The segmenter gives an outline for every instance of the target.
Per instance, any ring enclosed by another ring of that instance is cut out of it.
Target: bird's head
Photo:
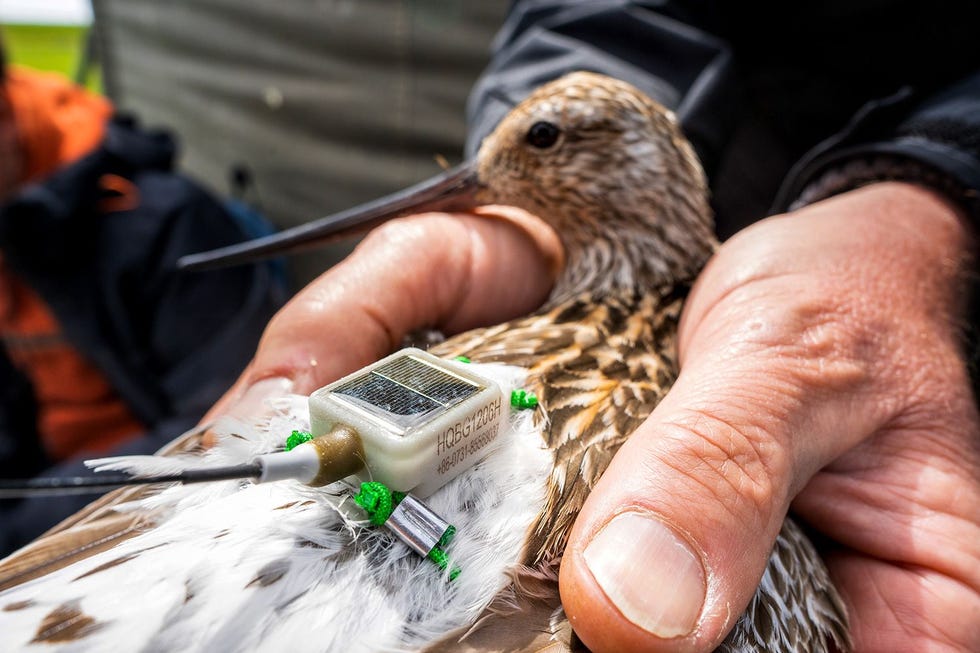
[[[672,113],[627,83],[594,73],[576,72],[542,86],[510,112],[483,142],[476,158],[430,180],[384,198],[263,239],[182,259],[181,267],[200,268],[251,260],[321,243],[365,231],[386,220],[411,213],[468,210],[484,204],[508,204],[530,211],[554,227],[566,250],[566,266],[551,297],[588,290],[595,292],[634,288],[692,278],[708,258],[715,244],[704,174],[690,145],[683,136]]]
[[[561,280],[570,292],[692,279],[710,255],[715,241],[704,173],[692,148],[681,132],[674,114],[628,83],[598,74],[577,71],[541,87],[511,111],[482,143],[474,164],[480,202],[518,206],[540,217],[553,227],[565,246],[569,267]]]

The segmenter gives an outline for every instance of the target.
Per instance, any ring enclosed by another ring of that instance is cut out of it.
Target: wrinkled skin
[[[722,639],[755,590],[775,536],[788,509],[822,536],[826,561],[848,607],[856,651],[980,651],[980,441],[977,412],[960,348],[965,306],[964,274],[972,269],[976,247],[965,221],[951,205],[925,189],[901,183],[880,183],[756,224],[721,246],[690,295],[681,326],[682,373],[669,395],[622,449],[594,491],[577,522],[561,570],[562,599],[578,635],[595,651],[710,651]],[[211,414],[256,412],[263,398],[285,391],[308,392],[387,353],[410,330],[432,325],[450,333],[527,313],[544,300],[563,259],[555,235],[527,213],[498,207],[477,216],[430,214],[394,221],[368,237],[352,257],[311,284],[271,322],[248,371]],[[588,544],[623,512],[660,526],[635,531],[637,559],[623,579],[589,570]],[[645,534],[673,534],[686,552],[663,570],[654,557],[642,559]],[[630,601],[639,587],[653,601],[640,608]]]

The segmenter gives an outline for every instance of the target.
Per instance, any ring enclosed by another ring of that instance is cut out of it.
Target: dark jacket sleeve
[[[82,458],[115,455],[151,454],[192,427],[230,385],[250,359],[264,327],[283,300],[283,289],[269,265],[257,264],[211,272],[183,273],[175,268],[179,256],[242,241],[247,235],[231,211],[195,183],[172,170],[173,146],[165,135],[145,132],[126,122],[112,123],[105,141],[94,153],[22,192],[0,211],[0,247],[19,276],[40,293],[56,316],[67,340],[100,370],[146,430],[117,450],[93,452],[39,470],[36,447],[27,447],[37,436],[27,415],[19,411],[0,420],[0,463],[9,475],[67,476],[85,474]],[[0,500],[0,555],[32,539],[94,498],[90,495]],[[106,193],[100,182],[107,175],[124,178],[133,188],[126,198]],[[9,365],[0,364],[0,374],[17,379]],[[16,401],[24,392],[11,387],[5,392]],[[5,441],[18,444],[6,457],[2,449]]]
[[[783,210],[796,205],[808,203],[872,182],[891,179],[915,182],[934,188],[959,204],[972,218],[974,225],[980,226],[980,71],[937,93],[923,98],[910,87],[904,88],[891,98],[869,102],[854,118],[848,126],[813,149],[795,165],[789,173],[776,201],[776,208]]]
[[[250,358],[264,325],[281,301],[267,265],[252,265],[199,273],[178,272],[175,261],[182,255],[241,241],[247,236],[234,218],[212,195],[171,169],[175,149],[167,134],[144,131],[126,122],[114,122],[100,149],[42,182],[26,189],[0,211],[0,247],[17,274],[42,296],[59,321],[67,339],[98,368],[140,421],[149,426],[176,416],[202,413],[228,387]],[[126,198],[107,194],[101,183],[106,177],[124,178],[131,189]]]

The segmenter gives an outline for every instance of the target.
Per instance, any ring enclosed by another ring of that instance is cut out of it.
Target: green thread
[[[407,493],[391,490],[381,482],[363,482],[360,487],[360,491],[353,496],[354,501],[367,513],[371,524],[377,526],[383,526],[390,517],[395,508],[405,497]],[[450,524],[444,532],[437,543],[426,557],[437,565],[439,569],[445,571],[449,566],[448,556],[443,549],[451,542],[458,530]],[[453,581],[457,578],[461,570],[454,566],[449,570],[449,580]]]
[[[522,389],[512,391],[511,396],[511,405],[516,408],[521,409],[532,409],[536,408],[538,404],[538,400],[536,396],[533,392],[529,392]]]
[[[298,445],[309,441],[313,439],[312,433],[296,430],[294,430],[286,440],[285,449],[286,451],[290,451]]]
[[[439,569],[445,571],[449,566],[449,561],[447,553],[437,545],[429,553],[427,557],[439,567]],[[459,567],[453,566],[449,572],[449,580],[454,581],[462,571]]]
[[[457,530],[454,525],[449,525],[438,542],[436,546],[440,548],[445,548],[452,541],[456,534]]]
[[[460,355],[461,356],[457,356],[453,359],[455,360],[462,363],[471,363],[471,361],[468,357]]]
[[[368,515],[371,523],[376,526],[382,526],[387,521],[397,504],[393,499],[392,492],[383,484],[379,482],[366,482],[361,484],[359,492],[353,496],[354,500]]]

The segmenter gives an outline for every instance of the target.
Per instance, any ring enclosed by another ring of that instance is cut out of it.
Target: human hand
[[[564,253],[555,233],[536,217],[513,207],[482,207],[477,215],[431,213],[392,221],[373,231],[346,260],[332,268],[295,296],[268,324],[254,358],[236,383],[204,418],[205,422],[222,415],[253,417],[261,413],[266,399],[290,392],[306,394],[395,350],[409,332],[430,326],[448,334],[503,321],[531,311],[545,300],[562,265]]]
[[[722,639],[754,594],[787,509],[826,538],[832,547],[823,554],[848,608],[855,651],[980,651],[980,441],[977,411],[960,349],[959,332],[965,312],[964,278],[976,247],[956,210],[929,191],[903,183],[881,183],[754,225],[725,244],[701,276],[687,304],[679,335],[682,371],[672,391],[620,451],[592,493],[573,530],[561,570],[560,584],[564,606],[578,635],[594,651],[711,651]]]

